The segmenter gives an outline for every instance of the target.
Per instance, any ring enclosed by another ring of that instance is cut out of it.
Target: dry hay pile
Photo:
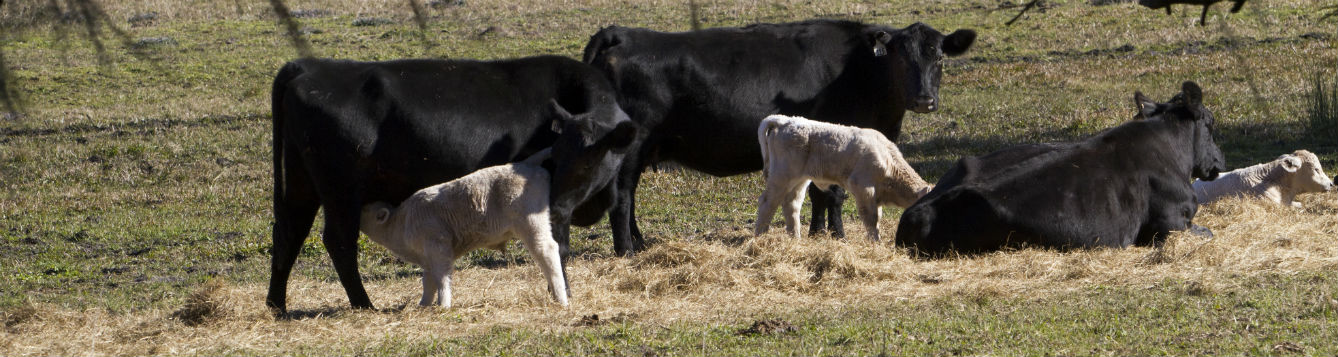
[[[1167,279],[1179,279],[1207,292],[1231,287],[1252,276],[1338,269],[1338,207],[1333,193],[1302,197],[1307,209],[1299,210],[1234,198],[1204,207],[1195,222],[1215,230],[1215,238],[1176,233],[1163,248],[1108,249],[1067,252],[1025,249],[975,256],[922,261],[909,258],[901,248],[861,239],[789,238],[776,234],[755,238],[743,230],[718,231],[700,238],[664,241],[634,258],[577,259],[569,269],[575,293],[572,306],[564,311],[552,303],[536,267],[529,265],[459,270],[455,280],[455,309],[417,308],[421,286],[417,277],[369,282],[368,289],[382,311],[349,311],[343,290],[334,282],[299,280],[290,286],[290,307],[296,309],[294,320],[275,320],[262,305],[265,285],[215,283],[201,287],[177,309],[113,314],[97,309],[78,311],[37,304],[4,311],[0,355],[64,354],[187,354],[205,351],[236,351],[251,354],[279,354],[294,346],[328,346],[356,352],[390,343],[475,334],[509,326],[557,333],[595,324],[594,315],[654,326],[676,323],[730,323],[799,309],[825,311],[860,305],[921,301],[941,297],[964,298],[992,297],[1035,299],[1097,286],[1149,287]],[[884,221],[886,237],[894,233],[894,220]],[[863,237],[856,226],[849,235]]]

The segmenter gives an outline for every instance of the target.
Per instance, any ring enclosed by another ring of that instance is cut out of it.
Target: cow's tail
[[[770,167],[770,159],[774,156],[771,151],[771,147],[770,142],[777,129],[784,124],[780,118],[776,116],[767,116],[759,126],[758,135],[758,141],[762,157],[763,165],[762,173],[765,180],[768,176],[768,171]]]
[[[618,45],[621,41],[618,35],[620,28],[616,26],[610,26],[604,28],[592,35],[584,49],[582,61],[588,64],[593,64],[594,62],[605,49]]]
[[[275,213],[279,212],[285,196],[286,178],[284,167],[284,153],[285,147],[283,139],[284,116],[283,112],[283,101],[289,82],[303,72],[301,66],[295,62],[287,62],[276,75],[272,87],[271,99],[272,121],[272,143],[274,188],[273,186]]]

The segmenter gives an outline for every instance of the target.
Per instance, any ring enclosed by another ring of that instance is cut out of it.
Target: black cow
[[[618,89],[622,106],[645,130],[635,156],[628,156],[619,175],[617,203],[609,212],[617,253],[626,255],[642,248],[644,241],[635,221],[635,189],[644,168],[659,161],[673,161],[692,169],[716,176],[738,175],[762,169],[760,150],[755,137],[760,120],[771,114],[797,115],[819,120],[876,129],[895,141],[906,109],[926,114],[937,109],[942,58],[963,54],[976,39],[973,30],[959,30],[947,36],[920,22],[901,29],[848,21],[817,20],[795,23],[754,25],[741,28],[721,28],[679,33],[664,33],[643,29],[607,27],[592,36],[584,51],[584,60],[604,72]],[[840,210],[843,193],[829,195],[811,186],[814,211],[811,232],[820,232],[829,220],[835,234],[841,234]]]
[[[323,207],[325,219],[323,242],[354,308],[372,308],[356,267],[360,212],[364,203],[379,201],[400,202],[418,189],[463,176],[480,168],[519,160],[551,145],[554,158],[545,165],[552,172],[551,221],[564,258],[568,254],[569,224],[592,225],[613,202],[613,179],[637,128],[616,103],[616,94],[603,75],[583,63],[565,57],[545,56],[492,62],[457,60],[405,60],[386,62],[359,62],[304,58],[286,64],[276,76],[273,86],[274,213],[272,275],[266,304],[280,312],[285,311],[287,279],[319,207]]]
[[[1191,178],[1214,179],[1224,168],[1224,159],[1213,139],[1214,115],[1202,105],[1202,91],[1194,82],[1184,82],[1181,92],[1168,103],[1155,103],[1137,92],[1134,97],[1139,111],[1136,120],[1105,131],[1083,141],[1013,146],[983,156],[963,158],[939,181],[935,188],[905,211],[897,228],[896,243],[928,256],[955,250],[964,253],[992,251],[1008,246],[1027,245],[1058,248],[1121,247],[1160,244],[1171,231],[1190,229],[1207,235],[1212,233],[1191,223],[1197,209]]]

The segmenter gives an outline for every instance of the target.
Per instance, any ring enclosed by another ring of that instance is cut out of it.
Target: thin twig
[[[1011,26],[1015,22],[1019,20],[1026,12],[1033,8],[1036,4],[1043,0],[1033,0],[1028,3],[1025,6],[1016,16],[1007,22],[1006,21],[1006,26]]]

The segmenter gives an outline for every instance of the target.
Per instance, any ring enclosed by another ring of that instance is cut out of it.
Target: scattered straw
[[[871,242],[861,238],[792,238],[777,234],[753,238],[745,229],[731,228],[692,238],[662,241],[634,258],[591,258],[575,260],[569,269],[574,294],[571,307],[563,309],[552,302],[537,268],[530,264],[491,269],[459,269],[454,280],[455,307],[451,309],[416,306],[421,287],[418,277],[371,281],[367,288],[382,311],[348,310],[345,293],[336,282],[295,279],[290,287],[291,318],[276,320],[263,305],[264,284],[233,285],[216,279],[198,288],[176,310],[115,313],[95,309],[76,311],[54,306],[34,305],[3,311],[6,336],[0,340],[0,355],[95,354],[187,354],[214,351],[242,351],[246,354],[284,354],[287,346],[339,344],[354,349],[386,343],[388,338],[410,341],[486,333],[497,328],[524,328],[559,333],[612,322],[663,326],[678,322],[756,321],[757,316],[773,316],[803,309],[825,310],[864,305],[922,301],[944,297],[973,300],[1004,298],[1038,299],[1100,286],[1152,287],[1169,279],[1186,282],[1175,287],[1188,295],[1211,294],[1235,287],[1250,276],[1338,270],[1338,205],[1333,194],[1303,196],[1303,211],[1244,199],[1225,200],[1202,208],[1195,222],[1214,230],[1213,238],[1174,233],[1162,248],[1103,249],[1065,252],[1025,249],[934,260],[915,260],[888,241]],[[884,238],[895,234],[894,219],[884,223]],[[851,227],[850,237],[864,237],[859,227]],[[1316,304],[1338,304],[1328,295]]]

